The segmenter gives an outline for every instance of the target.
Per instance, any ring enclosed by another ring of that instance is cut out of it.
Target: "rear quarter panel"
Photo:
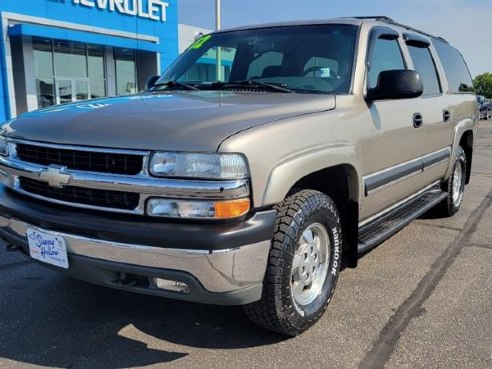
[[[452,158],[456,157],[460,141],[463,135],[467,131],[472,131],[475,138],[478,128],[478,118],[476,98],[474,94],[455,94],[453,95],[449,95],[451,111],[454,127],[454,134],[452,146]],[[451,160],[445,176],[446,180],[450,176],[454,165],[454,160]]]

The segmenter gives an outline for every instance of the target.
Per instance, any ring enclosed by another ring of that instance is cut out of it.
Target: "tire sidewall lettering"
[[[333,253],[333,261],[331,267],[330,272],[332,276],[338,276],[340,260],[340,244],[339,233],[337,227],[333,227],[332,229],[332,233],[334,242]]]

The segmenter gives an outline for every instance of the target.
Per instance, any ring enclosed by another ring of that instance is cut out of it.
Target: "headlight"
[[[158,198],[153,198],[148,200],[147,205],[147,215],[154,216],[171,218],[206,219],[230,219],[239,217],[246,214],[250,208],[250,199],[210,201],[186,200]]]
[[[0,136],[0,155],[4,156],[8,156],[9,154],[9,146],[5,137]]]
[[[244,157],[239,154],[223,154],[185,153],[163,152],[163,153],[153,153],[150,163],[150,173],[155,176],[164,177],[175,177],[229,180],[248,178],[248,169]]]
[[[8,156],[8,146],[7,139],[4,137],[0,136],[0,155],[3,156]]]

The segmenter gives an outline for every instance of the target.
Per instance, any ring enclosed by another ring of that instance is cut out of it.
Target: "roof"
[[[330,19],[310,20],[283,22],[271,23],[252,25],[238,27],[222,30],[218,32],[225,32],[243,30],[263,28],[281,27],[288,26],[318,25],[323,24],[346,24],[360,26],[364,22],[360,19],[352,18],[334,18]]]
[[[431,34],[425,32],[406,25],[395,22],[392,18],[385,16],[356,16],[354,17],[349,17],[325,19],[284,22],[261,24],[256,25],[244,26],[221,30],[220,32],[226,32],[242,30],[277,27],[310,25],[331,24],[345,24],[359,26],[366,22],[373,22],[379,24],[383,24],[395,26],[406,30],[411,31],[446,42],[446,40],[440,37],[431,35]]]

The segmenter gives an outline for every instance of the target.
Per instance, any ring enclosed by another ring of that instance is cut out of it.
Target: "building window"
[[[56,103],[55,94],[55,90],[54,67],[53,62],[52,41],[49,39],[34,38],[33,41],[33,54],[35,73],[36,86],[38,105],[39,108],[47,107]]]
[[[54,42],[54,58],[56,75],[62,77],[66,77],[87,78],[87,66],[86,45],[82,43],[66,41],[56,40]]]
[[[91,45],[87,45],[88,53],[88,70],[90,82],[90,98],[98,98],[106,96],[106,89],[104,59],[104,48],[101,46]]]
[[[60,40],[45,39],[33,37],[33,52],[38,103],[39,108],[53,105],[106,96],[106,79],[104,55],[104,47],[99,45],[91,45],[83,43]]]
[[[221,76],[222,81],[229,81],[232,66],[236,53],[236,48],[228,47],[213,47],[200,57],[193,66],[189,68],[185,74],[178,79],[181,81],[197,81],[214,82],[218,80],[217,75],[217,66],[218,60],[220,60]]]
[[[116,72],[116,94],[119,95],[137,93],[136,82],[137,75],[136,70],[136,54],[135,50],[131,49],[114,48],[114,53]]]

